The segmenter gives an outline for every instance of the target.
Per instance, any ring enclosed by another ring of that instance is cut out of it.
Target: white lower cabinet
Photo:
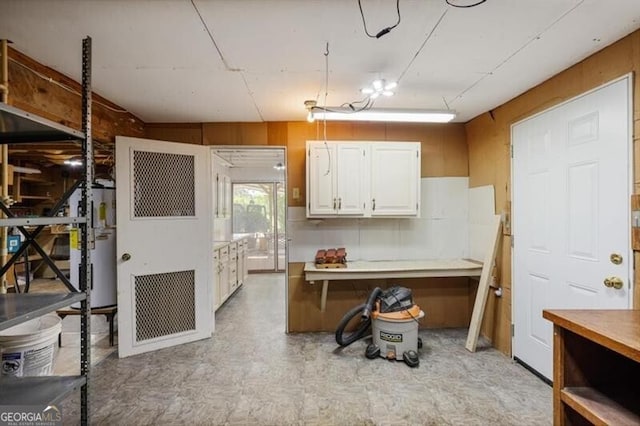
[[[248,244],[246,239],[239,240],[226,243],[218,243],[214,250],[213,263],[214,261],[214,277],[213,306],[215,311],[243,284],[246,277],[246,259],[247,253],[246,249]]]

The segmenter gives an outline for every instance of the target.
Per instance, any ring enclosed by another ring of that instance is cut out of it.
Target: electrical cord
[[[446,3],[450,6],[458,8],[471,8],[479,5],[486,2],[488,0],[481,0],[473,4],[467,5],[457,5],[450,2],[452,1],[448,0],[445,0]]]
[[[327,102],[329,82],[329,42],[326,42],[326,49],[324,54],[325,58],[325,83],[324,104],[326,107]],[[327,123],[326,116],[323,121],[323,135],[324,145],[327,152],[328,158],[327,169],[323,176],[328,176],[331,171],[331,153],[328,146],[327,139]]]
[[[370,34],[367,29],[366,21],[362,7],[361,0],[357,0],[358,5],[362,20],[365,33],[368,37],[378,39],[385,35],[400,24],[401,20],[400,10],[399,5],[399,0],[396,0],[397,18],[397,22],[392,26],[384,28],[374,35]],[[485,1],[487,0],[482,0]]]
[[[406,313],[417,323],[419,323],[419,318],[416,318],[408,309],[404,309],[406,310],[401,311]],[[391,293],[391,296],[393,296],[397,303],[401,305],[401,301],[400,301],[395,293]]]

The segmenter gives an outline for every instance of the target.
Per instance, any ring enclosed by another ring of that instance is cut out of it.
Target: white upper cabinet
[[[366,184],[367,144],[351,143],[339,144],[319,142],[308,142],[307,147],[308,160],[307,165],[307,192],[308,196],[307,215],[311,217],[318,217],[344,215],[364,216],[365,204],[368,197],[368,192]]]
[[[307,141],[307,217],[330,217],[341,216],[364,217],[379,216],[402,217],[417,217],[419,212],[420,142],[339,142]]]
[[[212,154],[213,173],[212,178],[213,183],[212,190],[213,214],[215,218],[227,218],[231,216],[232,207],[231,206],[232,201],[231,186],[231,180],[229,176],[229,169],[227,163],[219,157],[214,154]]]
[[[420,143],[404,143],[394,142],[392,143],[376,143],[371,145],[371,216],[415,216],[419,215],[420,173]]]

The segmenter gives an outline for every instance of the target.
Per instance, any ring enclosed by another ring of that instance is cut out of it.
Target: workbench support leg
[[[325,312],[326,308],[326,303],[328,287],[328,280],[323,280],[320,310],[321,312]]]

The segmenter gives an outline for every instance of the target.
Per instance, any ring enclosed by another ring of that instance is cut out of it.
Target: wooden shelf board
[[[640,412],[634,412],[624,407],[598,390],[588,387],[568,387],[561,390],[561,400],[585,418],[595,425],[636,425],[640,424]]]
[[[52,200],[52,197],[48,196],[35,196],[21,195],[20,198],[23,199],[43,200]]]

